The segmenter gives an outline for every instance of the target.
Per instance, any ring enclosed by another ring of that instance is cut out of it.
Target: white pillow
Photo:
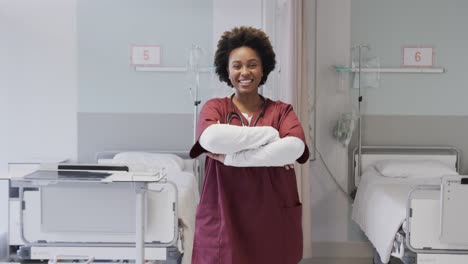
[[[164,168],[168,172],[178,172],[184,170],[184,163],[183,159],[176,155],[172,154],[155,153],[143,152],[122,152],[115,155],[112,161],[113,164],[127,165],[130,171],[142,171],[146,172],[153,171],[158,171]]]
[[[413,178],[420,177],[429,178],[440,177],[444,175],[458,175],[455,169],[440,161],[436,160],[380,160],[382,161],[377,161],[374,165],[377,170],[384,176],[389,177],[398,177],[405,178],[409,177]]]

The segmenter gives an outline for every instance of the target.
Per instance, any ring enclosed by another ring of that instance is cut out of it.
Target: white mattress
[[[168,173],[167,178],[170,181],[176,184],[178,191],[178,202],[179,206],[178,210],[179,218],[183,225],[183,235],[184,237],[183,242],[184,254],[182,262],[184,264],[190,264],[192,255],[194,234],[195,230],[195,219],[196,209],[200,199],[199,194],[197,181],[193,173],[184,171],[185,172],[172,173]]]
[[[359,225],[379,254],[383,263],[387,263],[389,261],[395,235],[406,218],[406,211],[407,195],[415,186],[425,184],[432,184],[439,185],[441,181],[440,178],[393,178],[382,176],[373,166],[369,166],[365,171],[362,176],[353,206],[352,213],[352,219]]]

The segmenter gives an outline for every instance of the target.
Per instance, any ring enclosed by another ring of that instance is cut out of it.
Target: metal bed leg
[[[145,184],[138,184],[138,187],[136,189],[136,237],[135,235],[136,243],[136,257],[135,264],[144,264],[145,260],[144,253],[145,247],[144,234],[145,230],[144,223],[144,214],[145,214],[144,210],[145,192],[144,188]]]

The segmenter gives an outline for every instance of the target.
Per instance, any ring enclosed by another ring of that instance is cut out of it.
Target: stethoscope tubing
[[[227,114],[226,119],[226,124],[230,124],[231,121],[233,116],[234,116],[240,120],[242,126],[245,126],[245,124],[242,117],[239,113],[235,111],[234,103],[233,102],[233,98],[235,94],[230,95],[230,99],[231,111]],[[260,118],[263,117],[265,111],[266,105],[266,100],[263,96],[259,94],[262,100],[263,100],[261,112],[260,113],[255,120],[253,124],[253,126],[256,126],[257,123]]]

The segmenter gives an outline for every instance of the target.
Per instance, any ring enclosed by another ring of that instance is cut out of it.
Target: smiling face
[[[237,93],[257,93],[258,87],[263,75],[262,61],[254,49],[249,47],[243,46],[230,51],[228,68],[229,78],[232,84],[236,88]]]

